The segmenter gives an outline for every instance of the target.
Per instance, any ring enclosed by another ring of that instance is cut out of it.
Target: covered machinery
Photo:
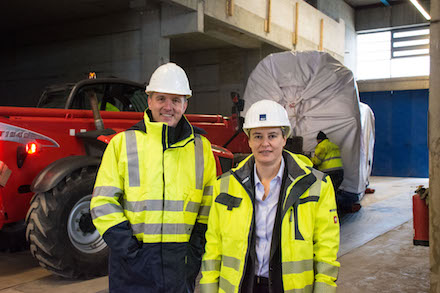
[[[292,127],[294,136],[301,136],[303,140],[303,150],[305,154],[312,154],[316,145],[316,136],[319,131],[325,132],[331,141],[335,143],[340,147],[345,173],[344,180],[340,188],[340,192],[362,196],[368,183],[368,177],[371,172],[372,159],[374,140],[374,115],[367,105],[360,105],[356,83],[352,72],[329,54],[324,52],[313,51],[297,52],[289,51],[269,55],[260,62],[249,77],[244,96],[245,103],[244,114],[253,103],[263,99],[271,99],[283,105],[287,110]]]

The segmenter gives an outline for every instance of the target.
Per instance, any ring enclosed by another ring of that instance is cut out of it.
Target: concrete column
[[[140,46],[140,61],[139,74],[141,81],[149,83],[148,82],[155,69],[159,66],[170,61],[170,39],[161,36],[161,12],[160,8],[153,10],[140,11],[141,22],[140,37],[141,41]]]
[[[429,99],[428,122],[428,134],[430,174],[430,181],[429,185],[430,191],[429,199],[430,227],[429,237],[430,247],[430,292],[434,293],[440,292],[440,26],[438,22],[440,17],[440,8],[439,1],[431,1],[431,15],[432,19],[430,29],[430,90]]]

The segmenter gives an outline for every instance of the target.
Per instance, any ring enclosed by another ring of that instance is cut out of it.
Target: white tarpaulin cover
[[[361,127],[362,129],[362,139],[361,158],[363,158],[361,162],[361,183],[364,182],[369,183],[369,176],[371,175],[373,159],[373,155],[375,138],[375,119],[374,114],[371,108],[367,104],[360,102]],[[359,187],[362,188],[362,186]]]
[[[319,131],[325,132],[331,141],[340,147],[344,168],[344,180],[340,188],[348,193],[363,194],[367,183],[365,164],[365,153],[363,149],[359,100],[355,81],[352,72],[328,53],[315,51],[293,52],[289,51],[269,55],[258,64],[249,77],[244,95],[245,105],[244,114],[253,103],[263,99],[271,99],[283,105],[287,110],[293,131],[293,135],[303,137],[303,152],[308,153],[313,152],[316,145],[316,136]]]

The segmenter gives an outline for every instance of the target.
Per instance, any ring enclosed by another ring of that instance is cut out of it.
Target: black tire
[[[35,194],[31,201],[31,205],[26,218],[26,238],[30,245],[30,250],[41,266],[61,276],[74,279],[87,279],[107,274],[108,268],[108,248],[102,238],[96,230],[91,221],[90,210],[90,202],[96,175],[96,167],[91,166],[74,171],[49,191]]]

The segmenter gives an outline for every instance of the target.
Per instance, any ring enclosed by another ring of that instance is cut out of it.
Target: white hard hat
[[[186,74],[184,70],[179,66],[174,63],[167,63],[160,66],[154,71],[146,88],[146,93],[148,94],[153,92],[157,92],[171,94],[183,95],[187,98],[192,97],[192,92],[189,86],[189,82]]]
[[[286,137],[289,137],[291,130],[291,125],[288,116],[287,112],[283,106],[276,102],[271,100],[262,100],[255,103],[250,107],[246,113],[244,122],[243,129],[249,137],[250,129],[264,127],[284,127],[288,128],[286,133]]]

